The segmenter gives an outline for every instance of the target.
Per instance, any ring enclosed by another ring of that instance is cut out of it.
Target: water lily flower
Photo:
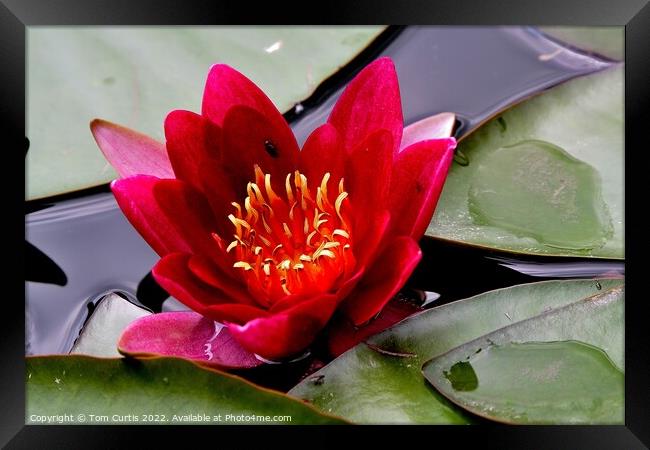
[[[338,309],[358,326],[371,320],[402,287],[422,256],[417,242],[429,224],[456,146],[454,138],[430,139],[431,127],[421,124],[403,137],[403,121],[398,81],[392,60],[380,57],[359,73],[341,95],[326,123],[314,130],[300,149],[293,134],[280,112],[254,83],[229,66],[220,64],[211,67],[204,92],[201,114],[178,110],[170,112],[165,121],[165,145],[134,131],[97,119],[90,126],[99,146],[122,178],[112,182],[112,191],[125,216],[162,258],[151,271],[156,281],[173,296],[206,319],[225,324],[230,335],[243,349],[267,359],[281,360],[304,352]],[[187,324],[175,331],[167,317],[164,327],[153,327],[157,314],[135,322],[124,332],[131,342],[119,344],[127,353],[139,336],[146,335],[150,343],[152,330],[163,340],[188,328]],[[446,137],[451,133],[453,114],[445,117]],[[149,327],[139,334],[138,327]]]

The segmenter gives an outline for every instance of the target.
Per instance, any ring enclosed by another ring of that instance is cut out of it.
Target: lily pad
[[[103,359],[76,355],[65,356],[27,357],[26,362],[26,424],[40,424],[49,416],[53,423],[116,424],[241,424],[340,424],[345,422],[338,418],[320,413],[310,406],[278,392],[260,388],[238,377],[200,367],[188,361],[172,358],[155,358],[147,360]]]
[[[423,367],[424,375],[438,391],[462,407],[477,414],[500,422],[526,424],[622,424],[624,420],[624,374],[618,367],[623,367],[623,348],[624,297],[622,285],[596,295],[501,329],[457,348],[426,363]]]
[[[205,78],[211,65],[218,62],[230,64],[248,76],[266,92],[282,112],[308,97],[319,84],[350,60],[380,34],[384,27],[201,27],[183,28],[161,27],[150,28],[122,27],[85,28],[35,27],[27,31],[27,60],[28,64],[27,133],[31,143],[27,158],[27,198],[34,199],[106,183],[117,177],[97,147],[88,128],[91,119],[100,117],[139,131],[162,141],[164,117],[173,109],[199,110]]]
[[[602,72],[570,81],[514,107],[486,124],[459,144],[457,151],[469,163],[452,165],[434,216],[427,232],[427,236],[516,253],[565,256],[580,256],[623,259],[623,67],[618,66]]]
[[[493,291],[430,309],[410,317],[391,328],[367,340],[368,344],[361,344],[351,349],[289,391],[290,394],[308,401],[320,409],[360,423],[409,423],[454,424],[471,423],[472,418],[449,402],[423,379],[421,369],[423,363],[456,347],[498,329],[589,297],[622,284],[622,280],[569,280],[565,281],[551,281],[521,285]]]
[[[590,53],[594,53],[615,60],[623,60],[625,55],[624,52],[625,30],[623,26],[592,27],[571,27],[550,26],[546,27],[539,27],[542,32],[556,39],[564,42],[572,46]]]
[[[151,315],[151,312],[128,301],[115,293],[110,293],[100,300],[92,314],[83,328],[70,353],[75,354],[83,354],[104,357],[120,357],[118,350],[118,340],[123,330],[132,322],[139,318]]]

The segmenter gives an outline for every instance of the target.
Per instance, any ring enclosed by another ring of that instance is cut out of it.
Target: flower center
[[[227,216],[235,227],[234,239],[227,248],[227,253],[233,253],[235,261],[234,267],[242,270],[252,294],[265,299],[269,306],[277,300],[290,294],[329,292],[337,287],[345,274],[353,269],[354,259],[351,251],[352,239],[343,206],[349,202],[343,179],[338,180],[338,192],[335,196],[328,189],[330,173],[324,175],[314,195],[308,184],[306,176],[298,171],[287,174],[285,181],[286,198],[275,193],[272,187],[270,174],[265,174],[256,164],[255,169],[255,181],[247,184],[247,195],[242,205],[233,201],[234,213]]]

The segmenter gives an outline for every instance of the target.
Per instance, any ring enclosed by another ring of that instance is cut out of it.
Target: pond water
[[[107,186],[68,195],[28,202],[26,212],[26,354],[68,353],[97,301],[110,291],[118,291],[156,311],[180,308],[179,304],[166,300],[168,296],[155,283],[148,272],[159,258],[124,218]],[[432,27],[410,27],[403,30],[387,32],[343,72],[349,74],[379,55],[389,55],[395,62],[399,78],[406,125],[442,111],[454,111],[459,116],[455,136],[462,137],[508,106],[568,79],[607,68],[611,63],[563,47],[532,28]],[[623,262],[580,258],[523,257],[424,238],[422,242],[424,258],[407,284],[413,288],[437,292],[441,296],[432,305],[444,303],[497,288],[549,278],[592,276],[624,272]],[[336,76],[318,89],[312,97],[285,114],[299,141],[304,142],[309,132],[325,121],[348,78]]]

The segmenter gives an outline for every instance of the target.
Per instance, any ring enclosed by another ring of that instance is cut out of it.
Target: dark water
[[[26,219],[27,258],[26,289],[26,350],[28,354],[65,353],[69,351],[93,305],[108,291],[118,290],[134,296],[155,311],[178,308],[177,304],[163,301],[168,297],[154,282],[148,273],[158,258],[121,214],[107,188],[98,188],[94,193],[27,203]],[[387,43],[385,38],[366,53],[370,59],[380,54],[391,56],[395,62],[399,77],[406,124],[442,111],[456,111],[460,120],[456,135],[462,136],[509,105],[565,80],[606,68],[609,63],[566,49],[558,53],[559,44],[547,39],[533,29],[521,28],[504,28],[408,27]],[[435,304],[444,303],[499,287],[557,277],[582,277],[623,271],[623,263],[614,261],[593,261],[577,258],[557,260],[539,257],[520,259],[504,253],[473,249],[468,247],[427,239],[422,242],[425,257],[409,282],[409,286],[440,293],[441,297]],[[313,97],[287,115],[300,142],[304,141],[309,132],[325,120],[345,81],[335,76],[336,81],[326,82]],[[368,61],[355,61],[359,68]]]

